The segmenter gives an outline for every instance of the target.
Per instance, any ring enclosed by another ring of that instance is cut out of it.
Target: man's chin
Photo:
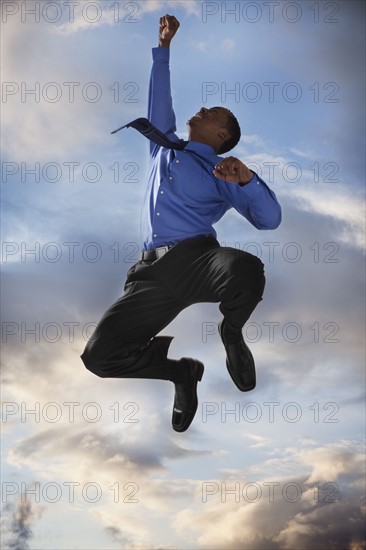
[[[197,116],[196,115],[187,120],[186,124],[189,125],[195,124],[195,123],[199,120]]]

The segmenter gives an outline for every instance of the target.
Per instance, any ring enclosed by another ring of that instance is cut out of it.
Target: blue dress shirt
[[[226,211],[233,207],[254,226],[259,229],[276,229],[281,221],[281,208],[274,193],[257,174],[244,186],[216,178],[213,174],[214,166],[225,157],[217,156],[213,148],[206,144],[190,140],[183,150],[171,150],[150,142],[150,168],[146,192],[142,210],[141,227],[145,251],[161,246],[174,244],[182,240],[199,235],[217,235],[212,225],[222,218]],[[149,86],[148,119],[172,141],[181,141],[176,134],[176,119],[172,104],[169,63],[170,49],[162,47],[152,48],[153,62]]]

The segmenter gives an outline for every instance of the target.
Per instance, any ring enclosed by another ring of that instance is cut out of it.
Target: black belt
[[[140,256],[140,260],[146,260],[151,261],[156,260],[162,257],[166,252],[174,246],[175,245],[171,245],[167,246],[157,247],[156,249],[145,251],[142,252]]]

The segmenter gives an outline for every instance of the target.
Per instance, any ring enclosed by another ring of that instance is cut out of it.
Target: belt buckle
[[[163,246],[161,247],[157,247],[155,250],[156,254],[158,259],[162,257],[169,249],[169,247],[167,246]]]

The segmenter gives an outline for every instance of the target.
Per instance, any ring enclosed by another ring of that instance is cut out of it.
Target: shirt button
[[[157,236],[157,234],[153,234],[153,237],[156,238]]]
[[[159,216],[160,216],[160,212],[157,212],[156,215]]]
[[[260,183],[258,180],[257,182],[256,182],[258,186]]]
[[[171,176],[169,176],[169,180],[172,180],[174,178]]]
[[[176,162],[177,163],[181,162],[177,159]]]
[[[160,194],[164,194],[164,191],[160,191]]]

